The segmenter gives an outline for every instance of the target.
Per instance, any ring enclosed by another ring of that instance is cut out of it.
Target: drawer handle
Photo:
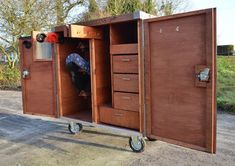
[[[130,78],[124,78],[126,77],[122,78],[122,80],[129,81],[132,79]]]
[[[125,114],[121,113],[115,113],[114,116],[118,116],[121,117]]]
[[[126,100],[130,100],[131,98],[132,97],[123,96],[122,99]]]
[[[120,60],[123,62],[130,62],[131,60],[132,59],[124,58]]]

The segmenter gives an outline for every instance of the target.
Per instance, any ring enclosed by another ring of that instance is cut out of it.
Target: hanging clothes
[[[90,93],[90,86],[91,88],[90,79],[90,66],[89,62],[88,62],[77,53],[70,53],[66,59],[66,66],[69,70],[71,74],[72,80],[72,81],[77,89],[78,89],[79,93],[81,93],[81,91],[83,96],[85,92],[88,93]]]

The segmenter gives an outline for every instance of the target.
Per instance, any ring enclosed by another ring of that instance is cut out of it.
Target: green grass
[[[225,111],[235,112],[235,56],[233,57],[226,57],[222,56],[217,58],[217,107]]]

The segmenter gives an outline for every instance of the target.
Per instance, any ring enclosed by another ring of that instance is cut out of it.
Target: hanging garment
[[[66,65],[70,63],[73,63],[77,65],[78,67],[89,75],[90,75],[90,66],[89,62],[88,62],[78,54],[76,53],[71,53],[66,59]]]
[[[78,89],[79,93],[82,91],[88,92],[89,94],[90,90],[90,67],[89,63],[78,54],[76,53],[71,53],[66,59],[66,66],[69,70],[71,74],[72,80],[72,81],[77,89]]]

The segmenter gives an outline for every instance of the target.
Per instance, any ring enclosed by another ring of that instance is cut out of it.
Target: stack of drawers
[[[134,111],[138,111],[138,106],[139,96],[138,91],[139,93],[138,68],[138,56],[136,55],[112,55],[112,61],[113,73],[112,78],[113,76],[113,106],[114,108],[127,110]]]
[[[127,45],[117,46],[113,45],[111,48],[112,64],[112,83],[113,91],[112,89],[113,95],[113,108],[107,109],[102,109],[105,110],[107,120],[102,117],[103,121],[112,121],[108,123],[120,126],[137,129],[139,128],[139,87],[138,64],[138,44],[125,44]]]

